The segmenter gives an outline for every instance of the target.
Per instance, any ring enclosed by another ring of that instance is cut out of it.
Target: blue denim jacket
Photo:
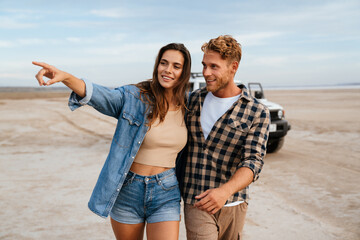
[[[147,118],[146,105],[140,99],[139,89],[135,86],[131,85],[120,87],[115,89],[111,89],[94,84],[84,80],[86,87],[86,96],[82,99],[73,92],[70,96],[69,101],[69,106],[72,111],[86,104],[93,107],[98,111],[109,116],[115,117],[118,121],[113,139],[112,140],[110,151],[98,179],[88,204],[89,209],[100,216],[106,218],[111,210],[122,186],[124,181],[148,129],[147,122]]]

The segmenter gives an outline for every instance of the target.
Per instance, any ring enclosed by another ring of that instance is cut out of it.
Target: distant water
[[[355,89],[360,88],[360,83],[345,83],[341,84],[337,84],[321,85],[287,85],[289,86],[283,85],[263,85],[263,88],[267,90],[294,90],[321,89]]]
[[[70,92],[69,88],[65,87],[0,87],[0,92]]]

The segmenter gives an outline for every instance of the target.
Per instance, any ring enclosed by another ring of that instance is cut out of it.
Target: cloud
[[[18,45],[22,46],[37,45],[44,44],[48,42],[52,42],[54,41],[45,40],[47,39],[33,38],[25,38],[23,39],[17,39],[16,42]]]
[[[158,12],[160,8],[151,4],[138,3],[138,1],[134,1],[130,4],[127,4],[126,3],[127,7],[122,7],[124,6],[118,7],[99,9],[93,9],[89,11],[89,14],[92,15],[100,17],[117,19],[122,18],[131,18],[136,17],[141,18],[146,17],[150,17],[158,16]],[[165,7],[167,8],[166,9],[172,5],[170,4]],[[124,5],[126,4],[121,4]]]
[[[244,34],[236,36],[233,37],[239,41],[241,45],[245,46],[251,46],[264,45],[268,44],[268,43],[270,39],[278,37],[282,35],[284,35],[287,33],[279,32],[257,32],[259,33],[249,34]]]
[[[122,18],[129,17],[129,13],[123,9],[104,9],[100,10],[92,10],[91,9],[90,14],[101,17],[114,18]]]
[[[48,44],[54,45],[58,45],[66,41],[57,39],[35,38],[19,38],[21,39],[16,39],[12,41],[1,41],[0,39],[0,48],[10,48],[26,46],[45,45],[50,45]]]
[[[242,13],[236,21],[236,25],[243,26],[241,29],[248,32],[253,31],[269,31],[292,32],[295,34],[300,34],[306,38],[308,35],[323,37],[331,37],[336,38],[342,35],[355,35],[354,30],[360,23],[360,19],[358,15],[360,8],[359,0],[353,1],[330,2],[322,1],[320,2],[314,1],[308,4],[306,2],[294,4],[284,4],[281,2],[274,4],[270,10],[259,6],[259,9],[253,12],[250,11]]]
[[[69,42],[74,43],[80,43],[84,40],[78,37],[68,37],[65,39]]]
[[[68,43],[77,44],[83,44],[81,45],[88,44],[107,43],[116,43],[123,40],[126,36],[126,34],[119,33],[117,34],[104,34],[99,36],[83,38],[77,37],[67,37],[59,39],[57,38],[22,38],[16,39],[12,41],[8,41],[0,40],[0,48],[9,48],[25,46],[32,46],[39,45],[43,44],[47,46],[50,45],[59,45]]]
[[[14,45],[14,43],[9,41],[4,41],[0,40],[0,48],[7,48],[15,46]]]
[[[107,34],[97,35],[93,37],[88,37],[84,38],[78,37],[67,37],[64,39],[68,42],[73,43],[79,43],[83,44],[85,43],[89,44],[94,43],[104,43],[109,42],[107,43],[123,41],[126,38],[127,34],[121,33],[116,33],[114,34]]]
[[[275,69],[275,68],[284,70],[287,69],[296,69],[300,68],[307,69],[315,69],[321,66],[326,66],[329,68],[333,68],[334,64],[338,66],[346,64],[344,61],[341,65],[333,60],[340,59],[353,59],[353,57],[357,57],[357,55],[351,52],[347,53],[343,52],[337,53],[317,53],[307,54],[275,55],[267,56],[262,54],[260,55],[253,54],[244,56],[242,64],[245,65],[244,68],[259,68],[265,68],[269,67]],[[316,65],[318,67],[312,67]]]
[[[30,76],[26,73],[0,73],[0,78],[12,80],[10,79],[24,79],[29,77]]]
[[[22,14],[35,14],[36,12],[34,10],[30,9],[26,9],[10,8],[6,8],[8,9],[4,9],[3,12],[11,13]]]
[[[0,16],[0,29],[24,29],[33,28],[37,26],[36,24],[27,22],[22,22],[15,18],[13,18],[5,16]]]
[[[306,56],[302,56],[304,60],[313,61],[311,62],[319,61],[330,60],[335,59],[341,57],[343,57],[344,54],[325,53],[321,54],[313,54]]]
[[[276,56],[262,56],[248,55],[250,56],[245,56],[244,60],[244,64],[245,64],[250,67],[255,67],[257,68],[261,66],[262,67],[268,66],[271,67],[281,67],[285,65],[289,60],[289,56],[280,56],[282,55]]]
[[[38,26],[34,21],[40,18],[40,17],[37,12],[31,9],[24,9],[8,8],[6,9],[2,9],[0,10],[1,14],[0,19],[0,29],[25,29],[34,28]]]
[[[126,44],[119,46],[98,47],[94,47],[85,49],[85,53],[96,56],[96,58],[104,58],[104,61],[109,62],[125,63],[140,62],[150,62],[152,63],[155,59],[156,55],[158,51],[163,45],[162,43],[143,43],[139,44],[135,43],[133,44]]]
[[[204,39],[202,40],[197,40],[185,41],[184,44],[188,49],[192,55],[195,54],[199,54],[200,52],[202,56],[202,52],[201,47],[208,39]]]

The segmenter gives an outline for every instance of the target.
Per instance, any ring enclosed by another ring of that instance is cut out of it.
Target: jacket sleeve
[[[92,83],[84,79],[83,80],[86,86],[86,94],[84,98],[82,98],[72,91],[71,95],[70,95],[68,104],[70,109],[73,111],[82,106],[87,105],[91,106],[98,111],[106,115],[118,118],[119,115],[125,100],[124,97],[124,89],[123,87],[112,89]]]

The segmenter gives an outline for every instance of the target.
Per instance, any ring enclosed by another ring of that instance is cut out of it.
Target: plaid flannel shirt
[[[253,181],[257,180],[263,165],[263,160],[266,153],[266,145],[269,134],[269,127],[270,117],[269,110],[257,100],[251,97],[244,85],[238,85],[242,90],[241,96],[225,114],[217,120],[207,138],[205,139],[201,128],[200,119],[200,115],[204,100],[207,93],[206,88],[196,90],[190,95],[188,108],[189,108],[186,118],[189,138],[187,148],[187,152],[182,158],[185,164],[182,168],[181,185],[182,195],[185,203],[192,204],[196,203],[195,196],[209,189],[216,188],[228,181],[239,168],[244,167],[250,168],[254,172],[254,177]],[[248,191],[248,186],[246,188],[236,193],[229,198],[226,203],[229,203],[242,200],[247,202],[249,198]]]

